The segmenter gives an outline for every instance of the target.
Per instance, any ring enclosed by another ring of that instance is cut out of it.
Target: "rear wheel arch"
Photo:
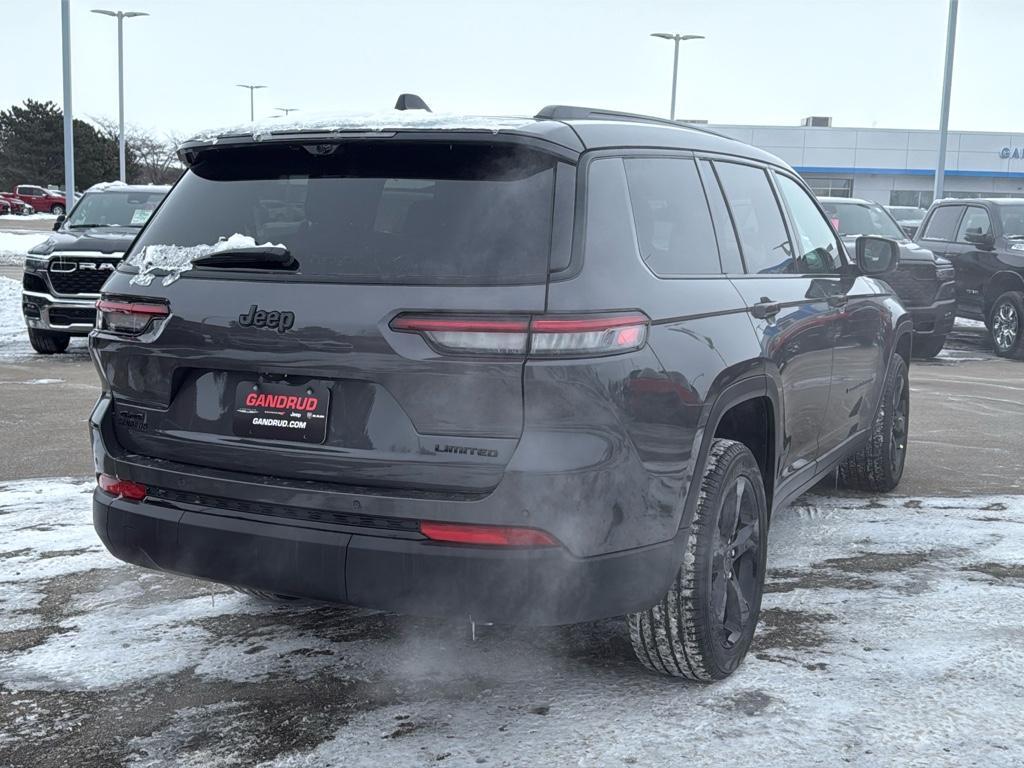
[[[734,440],[747,446],[754,455],[761,470],[769,507],[771,511],[776,478],[776,463],[780,448],[779,443],[781,432],[777,427],[782,414],[781,394],[776,383],[767,375],[757,374],[725,386],[710,403],[704,423],[683,516],[681,528],[689,526],[695,512],[699,495],[700,480],[707,466],[709,450],[716,437]],[[757,428],[749,427],[744,431],[743,415],[751,416],[758,419]]]

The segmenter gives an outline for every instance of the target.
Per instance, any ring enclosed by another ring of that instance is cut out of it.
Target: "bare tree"
[[[167,133],[162,136],[136,126],[127,126],[126,131],[126,149],[127,179],[130,183],[161,184],[174,183],[184,170],[176,157],[176,147],[181,143],[179,137],[172,133]],[[92,118],[102,133],[116,138],[118,134],[118,126],[114,121],[103,118]]]

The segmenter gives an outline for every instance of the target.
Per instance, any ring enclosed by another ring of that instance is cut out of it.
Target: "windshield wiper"
[[[280,246],[254,246],[222,250],[195,258],[192,262],[195,266],[222,268],[257,269],[275,269],[294,270],[299,268],[299,262],[293,257],[288,249]]]

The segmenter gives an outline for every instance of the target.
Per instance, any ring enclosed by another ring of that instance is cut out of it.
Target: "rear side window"
[[[756,167],[727,162],[714,162],[731,211],[748,273],[774,274],[794,272],[796,267],[789,238],[779,206],[764,170]]]
[[[946,241],[952,241],[958,221],[963,210],[963,206],[942,206],[935,209],[928,221],[922,239]]]
[[[957,237],[957,242],[966,242],[966,235],[988,235],[992,233],[991,222],[987,211],[983,208],[971,206],[966,209],[966,213],[963,218],[958,230]]]
[[[693,159],[681,158],[627,158],[624,162],[639,248],[643,259],[654,273],[662,277],[694,274],[720,274],[721,270],[714,230],[702,185]]]
[[[299,278],[347,282],[423,284],[505,284],[543,282],[547,278],[551,245],[556,158],[509,144],[479,143],[361,141],[338,145],[329,155],[303,145],[213,150],[185,174],[134,246],[133,252],[148,245],[209,245],[236,233],[287,247],[299,264]],[[282,272],[274,272],[274,279],[291,279]]]

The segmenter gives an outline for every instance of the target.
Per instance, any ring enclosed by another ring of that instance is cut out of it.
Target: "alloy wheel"
[[[1004,301],[996,309],[992,316],[991,332],[994,343],[1001,351],[1012,349],[1017,340],[1020,330],[1020,317],[1015,306],[1010,301]]]
[[[893,394],[893,408],[892,433],[890,443],[890,465],[894,475],[899,472],[906,453],[908,433],[909,411],[909,391],[905,377],[901,376],[896,381]]]
[[[724,499],[719,519],[717,543],[712,562],[711,592],[710,597],[711,616],[716,634],[725,648],[730,648],[739,642],[751,620],[751,605],[755,600],[759,582],[760,563],[760,529],[757,502],[753,489],[745,476],[740,475]]]

